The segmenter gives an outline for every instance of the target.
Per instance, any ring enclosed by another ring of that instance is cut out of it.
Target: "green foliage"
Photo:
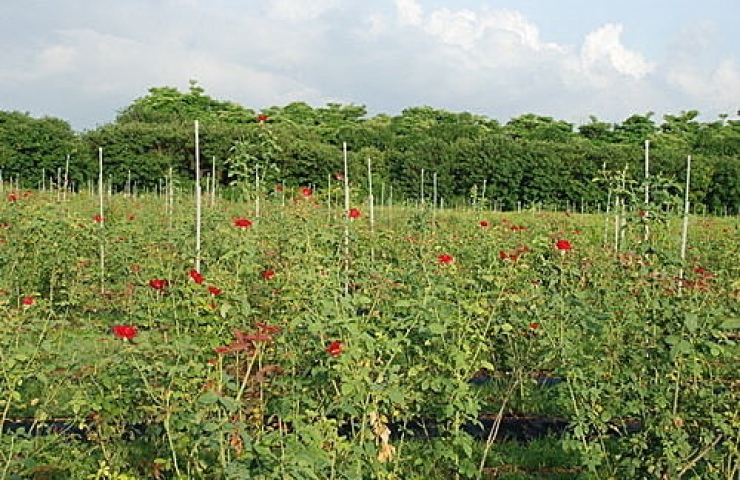
[[[4,180],[17,179],[21,188],[35,188],[41,184],[42,178],[45,174],[44,182],[57,181],[57,174],[59,170],[64,173],[67,155],[75,155],[78,148],[78,142],[69,124],[63,120],[47,117],[36,119],[21,113],[0,111],[0,167]],[[71,181],[80,180],[80,175],[76,172]]]
[[[231,150],[231,155],[226,159],[227,174],[231,184],[237,187],[240,192],[240,199],[250,198],[249,191],[258,194],[255,190],[260,185],[274,185],[280,182],[280,171],[276,163],[281,155],[281,149],[274,135],[264,122],[260,122],[254,129],[247,130],[244,138],[236,141]]]
[[[188,93],[182,93],[174,87],[152,87],[147,96],[137,99],[129,106],[122,110],[115,123],[124,123],[137,122],[158,124],[199,120],[205,123],[245,124],[255,122],[255,112],[232,102],[225,102],[216,100],[204,94],[205,90],[195,81],[191,79]]]
[[[471,187],[489,184],[484,203],[509,210],[542,206],[571,210],[577,205],[587,211],[601,210],[608,199],[590,181],[605,162],[609,170],[622,170],[627,164],[631,181],[642,182],[645,140],[650,140],[651,173],[680,180],[684,177],[686,156],[695,158],[690,202],[713,212],[736,213],[740,207],[737,166],[740,161],[740,122],[722,114],[716,121],[702,123],[695,109],[664,117],[657,123],[652,112],[631,115],[621,123],[605,123],[592,116],[589,122],[579,126],[530,112],[503,123],[466,112],[454,113],[427,106],[408,107],[396,116],[381,114],[369,118],[365,106],[331,103],[317,108],[301,102],[263,108],[258,115],[254,110],[210,97],[194,80],[186,93],[172,87],[155,87],[123,109],[114,122],[75,136],[66,123],[55,119],[34,119],[18,113],[4,113],[0,119],[0,162],[5,178],[19,178],[25,186],[35,186],[56,175],[71,154],[70,176],[76,189],[96,180],[98,148],[103,148],[107,182],[118,192],[132,181],[138,188],[155,189],[172,168],[180,184],[192,183],[195,167],[193,121],[200,121],[200,162],[206,174],[215,166],[217,182],[224,185],[253,180],[255,168],[261,169],[267,183],[282,183],[290,186],[325,185],[328,178],[342,170],[342,144],[349,145],[351,180],[367,184],[365,164],[371,159],[377,183],[394,191],[397,199],[421,201],[421,169],[428,173],[426,181],[437,175],[437,195],[448,205],[467,203]],[[431,184],[422,189],[431,193]]]
[[[156,195],[107,198],[104,222],[96,222],[97,204],[84,193],[62,202],[53,194],[39,192],[0,204],[0,240],[4,245],[0,270],[0,411],[3,419],[26,420],[25,427],[0,434],[0,464],[6,477],[116,478],[484,478],[495,473],[505,478],[553,478],[730,477],[737,473],[737,411],[738,246],[733,235],[734,219],[703,218],[691,234],[691,257],[683,263],[677,255],[676,217],[669,213],[629,216],[620,253],[601,248],[602,216],[543,213],[497,214],[482,210],[378,209],[373,232],[363,216],[349,220],[340,207],[329,209],[322,191],[286,204],[265,198],[262,215],[251,224],[233,221],[247,216],[248,205],[221,200],[203,212],[202,272],[192,273],[192,197],[179,197],[171,210]],[[536,444],[488,443],[469,434],[498,412],[507,416],[538,413],[570,422],[568,430]],[[76,436],[30,435],[28,429],[52,420],[77,430]],[[610,186],[639,197],[640,186],[603,173]],[[115,335],[111,328],[124,324],[138,329],[130,339]],[[656,177],[651,189],[672,191],[673,185]],[[651,235],[645,241],[642,226],[648,221]]]

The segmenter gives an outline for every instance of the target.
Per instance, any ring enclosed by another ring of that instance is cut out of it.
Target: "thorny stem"
[[[499,410],[495,418],[495,420],[488,437],[486,443],[482,457],[479,466],[477,478],[481,479],[487,457],[499,431],[503,415],[503,412],[511,396],[518,386],[521,376],[517,375],[514,382],[510,387],[506,394]]]
[[[243,395],[253,368],[257,360],[261,353],[259,344],[255,344],[257,350],[251,358],[250,358],[248,366],[241,383],[240,388],[234,400],[237,404],[239,402]]]
[[[677,477],[679,480],[705,456],[714,449],[724,436],[720,434],[716,436],[712,443],[705,448],[700,452],[678,473]]]
[[[674,394],[673,405],[672,412],[674,416],[677,414],[678,408],[679,395],[680,383],[680,369],[677,369]]]

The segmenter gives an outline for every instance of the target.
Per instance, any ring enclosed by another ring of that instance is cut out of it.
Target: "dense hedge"
[[[636,184],[643,182],[645,140],[650,140],[651,173],[667,185],[682,185],[687,155],[693,155],[692,201],[714,211],[737,213],[740,206],[740,121],[721,116],[716,122],[698,122],[699,112],[691,110],[677,115],[665,115],[661,124],[655,123],[652,113],[633,115],[620,124],[604,123],[595,118],[577,128],[566,122],[529,113],[504,123],[468,113],[453,113],[428,107],[407,108],[399,116],[377,115],[370,118],[363,106],[331,104],[316,109],[300,101],[256,112],[233,103],[213,100],[195,82],[185,94],[172,87],[153,88],[122,111],[114,122],[83,133],[74,132],[66,121],[53,118],[38,119],[16,112],[0,112],[0,164],[4,180],[19,179],[23,187],[37,187],[43,176],[56,178],[70,155],[70,180],[78,186],[97,177],[98,150],[103,148],[107,180],[118,190],[130,180],[140,188],[152,188],[161,183],[171,169],[181,182],[194,178],[194,120],[199,119],[201,164],[208,172],[215,165],[221,185],[244,181],[257,164],[268,181],[282,181],[289,185],[313,184],[322,188],[342,167],[342,143],[347,142],[352,177],[361,186],[365,184],[367,158],[372,161],[374,181],[398,198],[419,199],[423,170],[427,195],[431,196],[436,181],[437,195],[450,203],[482,194],[484,186],[487,200],[503,208],[540,203],[562,206],[602,205],[607,201],[605,184],[615,183],[616,179]]]

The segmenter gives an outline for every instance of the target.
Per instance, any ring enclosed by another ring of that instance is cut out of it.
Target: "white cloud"
[[[677,40],[671,47],[670,54],[665,70],[665,76],[668,86],[674,89],[676,95],[691,99],[698,104],[706,105],[720,112],[735,112],[740,104],[740,66],[737,59],[730,57],[721,58],[717,62],[715,49],[718,32],[715,26],[706,22],[699,22],[682,30]]]
[[[452,10],[445,8],[433,10],[426,16],[420,5],[413,0],[395,0],[399,19],[402,24],[415,26],[443,44],[462,48],[467,51],[489,47],[494,43],[500,43],[500,47],[513,48],[524,48],[531,51],[554,50],[562,49],[553,43],[545,43],[541,41],[538,28],[520,13],[512,10],[484,8],[478,11],[466,9]]]
[[[370,37],[379,37],[388,31],[388,18],[384,15],[377,13],[370,13],[364,20],[365,28],[360,29],[360,33],[366,33]]]
[[[20,5],[2,6],[10,11],[0,19],[0,108],[16,108],[38,112],[69,110],[61,116],[73,120],[76,126],[101,120],[81,117],[96,109],[110,116],[153,86],[169,85],[187,88],[188,79],[197,79],[209,95],[257,108],[300,100],[319,106],[329,101],[366,104],[371,112],[399,112],[402,108],[422,104],[455,110],[468,110],[502,119],[531,111],[562,118],[615,116],[661,109],[678,110],[732,102],[739,105],[740,69],[734,49],[723,58],[711,50],[726,33],[705,24],[688,33],[675,32],[682,41],[666,59],[656,57],[663,43],[648,49],[647,39],[640,38],[636,48],[622,41],[640,30],[632,22],[604,24],[600,17],[576,45],[554,42],[555,27],[536,23],[516,8],[494,8],[482,2],[465,1],[465,6],[432,7],[423,0],[382,0],[373,3],[332,0],[177,0],[119,2],[104,0],[88,4],[86,0],[71,0],[71,6],[32,14]],[[642,51],[651,51],[656,60],[648,59]],[[582,22],[572,24],[574,29],[584,28]]]
[[[480,24],[475,13],[469,10],[462,10],[451,13],[447,8],[432,12],[424,29],[428,33],[433,36],[438,37],[440,41],[446,44],[458,46],[468,50],[474,48],[483,30],[483,25]]]
[[[420,26],[422,23],[423,8],[414,0],[394,0],[399,16],[399,20],[402,24],[414,26]]]
[[[740,68],[734,59],[724,59],[714,68],[708,69],[696,67],[692,64],[685,64],[674,66],[666,75],[668,84],[685,96],[692,98],[695,102],[705,104],[724,112],[734,112],[740,105]]]
[[[48,74],[54,74],[72,71],[74,65],[77,60],[78,52],[75,48],[64,45],[55,45],[44,49],[40,53],[37,60],[39,70]]]
[[[627,49],[621,42],[621,34],[623,30],[623,26],[619,24],[607,24],[595,31],[588,34],[581,49],[581,65],[585,74],[589,76],[596,82],[602,83],[615,72],[635,80],[639,80],[654,70],[654,65],[647,61],[640,53]]]
[[[722,102],[736,102],[740,107],[740,67],[734,59],[724,59],[711,76],[710,83],[715,91],[714,96],[719,98]]]
[[[340,4],[339,0],[270,0],[267,4],[269,14],[273,17],[280,20],[286,20],[292,23],[300,23],[315,20],[327,11],[336,7]]]

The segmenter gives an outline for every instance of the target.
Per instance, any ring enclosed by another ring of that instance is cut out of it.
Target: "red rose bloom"
[[[478,225],[481,227],[488,227],[490,222],[483,220],[478,223]]]
[[[197,284],[202,284],[205,279],[203,275],[195,269],[191,269],[189,273],[190,278]]]
[[[567,240],[561,239],[556,242],[556,248],[561,251],[565,251],[573,249],[571,243]]]
[[[325,350],[331,357],[336,358],[340,356],[343,352],[343,345],[341,341],[333,341],[327,346]]]
[[[268,116],[264,114],[261,114],[257,116],[257,120],[260,122],[265,122],[269,120],[269,118]]]
[[[445,264],[449,264],[453,263],[454,259],[454,257],[448,254],[440,254],[438,257],[439,262]]]
[[[97,215],[93,217],[93,219],[96,223],[100,223],[104,222],[104,217],[101,216],[101,215]]]
[[[222,292],[223,291],[219,288],[215,286],[209,286],[208,289],[209,293],[214,296],[217,296],[221,294]]]
[[[236,218],[238,219],[234,219],[234,225],[239,228],[248,228],[252,225],[251,221],[245,218]]]
[[[274,276],[276,272],[274,270],[268,269],[269,270],[264,270],[261,274],[261,278],[264,280],[269,280]]]
[[[138,333],[136,327],[128,325],[118,325],[111,328],[112,332],[117,338],[121,338],[129,340],[133,339]]]
[[[302,187],[301,190],[301,195],[305,198],[310,197],[313,193],[312,189],[309,187]]]
[[[348,213],[348,217],[352,219],[356,219],[360,217],[361,215],[361,213],[359,209],[355,208],[351,208]]]
[[[22,304],[26,306],[30,306],[33,305],[35,301],[33,297],[27,296],[28,297],[24,297],[21,301]]]
[[[155,290],[162,290],[166,288],[169,284],[168,280],[162,279],[151,279],[149,283],[150,287],[154,289]]]

